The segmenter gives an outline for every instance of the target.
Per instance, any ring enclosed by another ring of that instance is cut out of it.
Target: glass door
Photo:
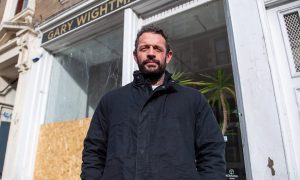
[[[204,94],[210,103],[218,121],[226,142],[227,179],[238,179],[242,180],[246,179],[243,151],[238,113],[232,67],[230,53],[223,1],[218,0],[216,1],[194,1],[152,16],[142,20],[138,24],[138,29],[149,24],[155,24],[164,29],[167,33],[170,40],[170,44],[173,51],[173,59],[168,67],[168,71],[177,75],[178,81],[182,80],[191,79],[196,82],[203,81],[201,82],[213,83],[214,87],[212,91],[206,92],[203,90],[208,86],[193,86]],[[221,96],[225,97],[223,103]]]

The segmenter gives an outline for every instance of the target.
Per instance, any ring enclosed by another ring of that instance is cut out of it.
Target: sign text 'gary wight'
[[[52,40],[68,32],[95,20],[107,14],[109,14],[123,7],[124,6],[129,4],[135,1],[136,0],[109,0],[105,2],[73,18],[59,25],[44,33],[42,39],[42,43]]]

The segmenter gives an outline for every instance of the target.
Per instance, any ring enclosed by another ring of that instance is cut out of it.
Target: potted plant
[[[178,72],[173,74],[172,78],[179,81],[179,84],[187,86],[197,86],[199,87],[199,91],[203,93],[206,97],[211,106],[213,107],[217,106],[219,110],[222,114],[223,119],[220,124],[223,136],[226,132],[228,124],[230,112],[230,108],[228,98],[232,97],[236,103],[236,97],[234,87],[233,78],[231,74],[227,75],[225,74],[223,69],[218,69],[215,75],[214,76],[201,74],[201,76],[205,78],[207,80],[195,81],[191,80],[193,79],[184,79],[183,76],[184,73]]]

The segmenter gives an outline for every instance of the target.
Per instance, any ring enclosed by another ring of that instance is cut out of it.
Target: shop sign
[[[226,179],[229,180],[238,180],[239,176],[239,169],[233,168],[228,168],[230,169],[226,169]]]
[[[52,40],[65,34],[86,24],[96,20],[105,15],[106,15],[110,14],[123,7],[137,0],[108,0],[85,12],[80,14],[77,16],[59,25],[44,33],[43,32],[42,43]]]
[[[0,104],[0,125],[1,127],[1,122],[10,122],[12,117],[12,109],[14,109],[10,106],[5,106]]]

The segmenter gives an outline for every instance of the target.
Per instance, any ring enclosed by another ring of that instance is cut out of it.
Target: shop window
[[[17,3],[16,10],[15,14],[17,14],[27,7],[28,1],[29,0],[18,0]]]
[[[3,170],[5,156],[7,143],[9,132],[10,125],[12,114],[12,108],[11,106],[3,105],[0,104],[0,179],[2,178],[2,174]]]
[[[222,38],[218,38],[214,40],[215,49],[216,63],[218,65],[225,65],[230,63],[230,62],[229,50],[227,45],[228,44],[226,40],[226,37],[220,37]]]
[[[168,66],[168,70],[173,73],[184,73],[178,80],[182,80],[189,79],[196,82],[202,81],[209,82],[213,79],[221,79],[220,83],[226,81],[226,85],[235,91],[234,86],[233,75],[228,42],[223,1],[213,1],[204,5],[196,7],[187,11],[156,22],[156,24],[166,30],[170,40],[171,47],[173,50],[173,59]],[[218,100],[213,103],[213,97],[221,99],[214,92],[203,93],[209,101],[223,133],[226,144],[226,149],[227,179],[235,179],[246,180],[243,152],[237,107],[236,98],[235,93],[224,93],[226,103],[224,106]],[[193,85],[193,87],[200,90],[206,86],[197,86]]]
[[[53,63],[47,108],[46,115],[46,122],[66,121],[89,117],[92,117],[95,109],[101,97],[107,92],[113,89],[121,86],[122,64],[122,60],[123,28],[121,27],[116,29],[110,29],[104,33],[56,54]]]

